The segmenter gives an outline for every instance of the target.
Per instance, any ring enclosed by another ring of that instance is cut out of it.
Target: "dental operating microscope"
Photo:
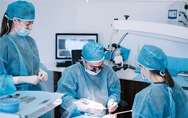
[[[112,67],[114,71],[117,71],[123,68],[125,70],[128,68],[135,70],[136,68],[128,64],[124,63],[124,60],[122,56],[122,52],[121,49],[120,44],[124,39],[127,35],[129,33],[125,33],[121,38],[117,44],[116,43],[112,43],[109,47],[110,47],[110,50],[107,49],[107,51],[110,51],[110,59],[109,61],[113,63],[113,66]]]

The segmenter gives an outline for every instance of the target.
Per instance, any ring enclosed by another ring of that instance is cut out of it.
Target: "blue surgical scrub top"
[[[23,37],[16,34],[9,34],[0,38],[0,95],[10,94],[15,92],[17,90],[40,90],[42,89],[40,85],[40,84],[35,85],[27,84],[22,84],[14,85],[13,80],[13,76],[24,76],[37,75],[40,65],[40,60],[37,46],[34,39],[32,37],[28,36]]]
[[[188,114],[188,99],[184,91],[181,86],[179,86],[176,82],[173,88],[171,88],[166,84],[165,83],[161,84],[160,83],[156,84],[152,83],[151,85],[142,90],[138,93],[136,94],[133,105],[132,112],[132,118],[175,118],[187,118]]]
[[[92,75],[88,74],[85,70],[85,68],[81,63],[70,66],[63,71],[62,76],[58,82],[58,87],[57,92],[63,93],[64,95],[62,98],[62,102],[61,107],[68,111],[69,113],[69,117],[81,116],[82,115],[84,116],[89,114],[87,114],[79,112],[76,108],[76,103],[78,99],[84,98],[89,99],[93,101],[98,102],[106,106],[107,102],[110,98],[114,99],[116,102],[120,102],[120,81],[116,74],[110,66],[104,65],[103,69],[96,75]]]

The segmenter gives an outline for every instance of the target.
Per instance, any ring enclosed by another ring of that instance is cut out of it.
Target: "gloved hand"
[[[115,114],[107,114],[109,115],[105,115],[101,118],[117,118],[117,115]]]
[[[34,84],[35,85],[40,81],[40,77],[36,75],[31,75],[33,76],[21,76],[13,77],[13,80],[14,84],[27,83]]]
[[[114,99],[109,99],[109,100],[107,105],[109,112],[114,112],[118,107],[118,103],[113,100]]]
[[[83,112],[91,113],[92,114],[96,115],[100,115],[106,108],[100,103],[92,101],[88,99],[80,99],[79,101],[78,99],[77,109]]]
[[[38,76],[39,76],[41,81],[43,82],[47,80],[48,79],[48,75],[44,70],[40,69],[39,68]]]

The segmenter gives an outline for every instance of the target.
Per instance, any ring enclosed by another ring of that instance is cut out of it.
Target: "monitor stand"
[[[63,62],[58,62],[56,63],[56,67],[67,67],[71,65],[72,65],[72,61],[61,61]]]

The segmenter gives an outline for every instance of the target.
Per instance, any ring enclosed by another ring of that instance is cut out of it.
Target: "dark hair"
[[[165,69],[165,71],[164,75],[165,73],[164,77],[166,82],[170,87],[174,87],[174,81],[171,76],[167,69]],[[162,76],[160,73],[160,71],[156,70],[151,70],[151,72],[160,76]]]
[[[5,17],[6,14],[5,13],[2,21],[1,29],[0,36],[1,38],[4,34],[9,33],[12,27],[12,25],[13,21],[8,19],[8,18]],[[8,27],[9,25],[9,29]]]

